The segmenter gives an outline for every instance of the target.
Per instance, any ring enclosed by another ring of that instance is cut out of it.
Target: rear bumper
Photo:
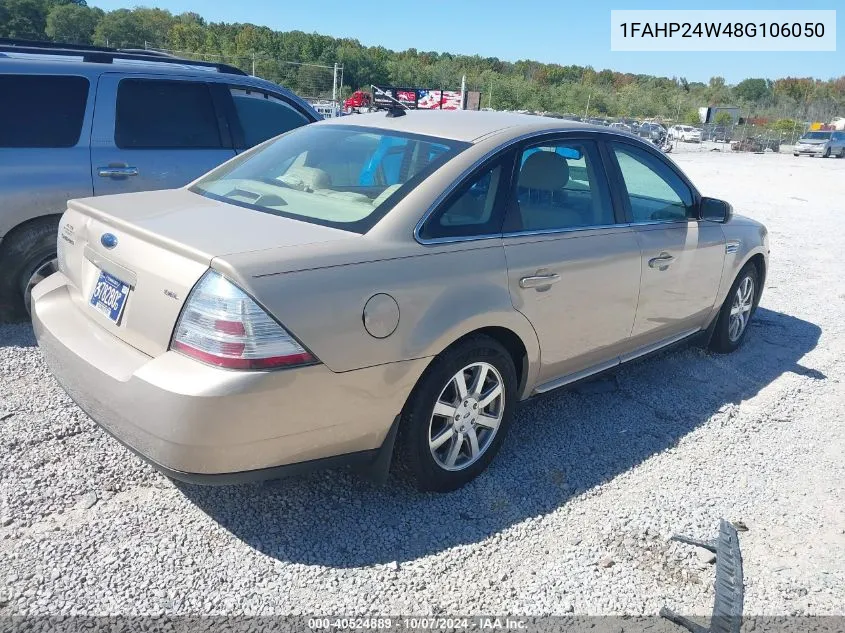
[[[101,427],[163,472],[178,479],[202,483],[229,483],[280,476],[285,471],[373,459],[427,362],[427,358],[335,374],[323,365],[271,372],[233,371],[207,366],[172,351],[151,358],[107,332],[84,314],[87,304],[74,300],[65,276],[58,272],[37,286],[33,294],[33,326],[48,367],[71,398]]]

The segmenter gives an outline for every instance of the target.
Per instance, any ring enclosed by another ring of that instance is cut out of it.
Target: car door
[[[632,334],[634,343],[639,347],[666,342],[673,338],[679,338],[706,326],[705,320],[713,307],[720,282],[725,255],[725,240],[721,225],[697,219],[698,195],[665,158],[647,148],[619,140],[610,143],[612,157],[616,164],[619,190],[623,191],[629,220],[634,228],[642,253],[642,273],[638,306]]]
[[[641,255],[636,235],[615,212],[598,147],[594,140],[559,137],[524,146],[518,155],[504,229],[503,240],[508,270],[508,283],[514,306],[530,320],[538,336],[541,348],[540,383],[556,382],[617,364],[620,353],[628,351],[629,339],[635,317],[640,277]]]
[[[222,101],[227,109],[230,102],[232,109],[228,115],[234,148],[239,153],[271,138],[315,121],[312,115],[301,110],[296,104],[280,95],[249,86],[232,85],[226,87],[227,93]]]
[[[211,87],[207,82],[185,78],[105,73],[99,81],[91,146],[91,164],[95,195],[100,195],[181,187],[235,155],[226,119],[213,99]]]

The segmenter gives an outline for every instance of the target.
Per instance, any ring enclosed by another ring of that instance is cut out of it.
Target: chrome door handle
[[[670,264],[675,260],[675,257],[669,254],[664,252],[657,257],[650,259],[648,263],[649,267],[653,268],[657,268],[662,271],[667,269]]]
[[[543,275],[539,275],[524,277],[520,279],[519,284],[522,289],[533,288],[550,285],[557,282],[562,278],[557,274],[545,274]]]
[[[98,167],[98,175],[101,177],[110,177],[115,178],[122,177],[137,176],[139,172],[136,167],[126,166],[110,166],[106,167]]]

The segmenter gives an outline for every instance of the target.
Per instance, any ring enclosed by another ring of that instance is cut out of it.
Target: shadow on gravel
[[[9,347],[35,347],[37,344],[31,324],[27,322],[15,323],[8,323],[0,322],[0,348]]]
[[[177,483],[184,495],[242,541],[270,557],[296,563],[348,567],[408,561],[460,545],[477,542],[526,519],[550,513],[576,495],[608,481],[667,448],[715,415],[722,415],[729,425],[732,405],[751,397],[789,371],[813,379],[825,379],[822,374],[797,362],[816,346],[821,330],[817,325],[783,314],[759,308],[743,347],[732,355],[716,356],[690,346],[619,369],[616,374],[564,391],[528,400],[517,411],[510,435],[487,473],[460,491],[444,495],[420,494],[396,476],[381,488],[348,473],[337,471],[261,484],[213,489]]]

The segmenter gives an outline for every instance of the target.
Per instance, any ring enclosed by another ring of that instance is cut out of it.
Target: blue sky
[[[108,10],[139,5],[163,7],[173,12],[195,11],[210,21],[249,22],[280,30],[297,30],[358,39],[363,45],[380,45],[396,50],[411,48],[498,57],[505,60],[532,59],[550,63],[586,65],[626,72],[685,77],[691,81],[706,81],[712,76],[721,75],[731,84],[748,77],[813,76],[824,79],[845,75],[845,45],[841,33],[845,32],[845,4],[840,0],[710,0],[703,2],[617,0],[613,3],[600,0],[395,0],[249,0],[241,3],[230,0],[139,0],[131,3],[112,0],[88,0],[88,4]],[[837,52],[763,53],[696,52],[692,53],[610,52],[610,9],[837,9]]]

